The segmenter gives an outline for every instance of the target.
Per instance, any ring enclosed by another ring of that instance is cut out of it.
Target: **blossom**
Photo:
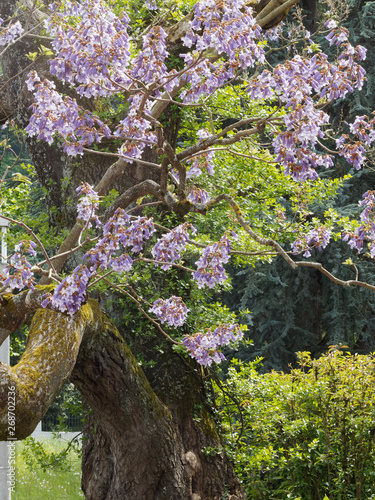
[[[144,241],[148,240],[155,231],[153,220],[146,217],[138,217],[133,220],[121,209],[117,209],[115,213],[104,226],[103,231],[103,237],[97,242],[95,246],[84,255],[84,259],[89,261],[92,265],[89,272],[93,272],[100,268],[102,270],[110,268],[117,272],[130,271],[133,262],[127,251],[124,252],[120,255],[116,255],[122,246],[124,250],[130,249],[133,252],[137,253],[141,251],[143,247]]]
[[[128,33],[129,20],[128,16],[124,14],[121,19],[114,14],[103,0],[85,0],[74,2],[67,1],[64,5],[64,12],[53,15],[46,23],[47,32],[55,39],[52,43],[56,56],[50,63],[50,70],[52,74],[61,80],[71,84],[77,84],[77,91],[81,96],[90,97],[108,96],[131,84],[131,78],[127,71],[131,58],[130,49],[130,37]],[[74,23],[70,22],[73,17]]]
[[[210,175],[214,175],[214,165],[213,161],[215,156],[215,151],[203,151],[196,155],[191,159],[188,159],[187,162],[190,166],[187,172],[187,178],[197,177],[201,175],[204,168]],[[200,129],[197,133],[199,139],[197,144],[200,144],[206,139],[211,136],[207,129]]]
[[[155,0],[148,0],[146,3],[146,5],[147,9],[152,10],[157,10],[158,8],[158,7]]]
[[[143,39],[143,49],[139,52],[132,65],[132,71],[131,73],[133,78],[142,80],[145,83],[149,83],[161,80],[168,75],[168,71],[164,61],[169,54],[166,48],[166,42],[167,34],[161,27],[157,26],[151,29]]]
[[[34,92],[34,102],[31,107],[33,113],[25,130],[30,137],[34,136],[51,144],[56,136],[60,137],[64,143],[64,150],[69,156],[83,155],[83,147],[101,141],[103,137],[110,137],[111,133],[108,127],[95,115],[79,106],[75,100],[68,96],[62,97],[55,89],[55,84],[46,79],[42,82],[39,77],[35,72],[31,72],[27,81],[28,89]]]
[[[177,327],[182,326],[185,322],[189,310],[184,303],[180,297],[173,296],[166,300],[160,298],[155,301],[149,311],[154,313],[160,319],[161,323],[167,322],[169,326],[173,326]]]
[[[23,240],[15,246],[15,252],[10,256],[8,265],[6,267],[2,276],[5,280],[3,285],[12,290],[17,289],[21,290],[26,287],[27,287],[34,291],[35,280],[31,270],[31,265],[27,260],[25,253],[27,253],[32,256],[36,255],[35,249],[36,245],[34,241],[30,240]]]
[[[212,288],[218,283],[224,282],[227,278],[224,269],[223,264],[229,262],[230,246],[230,242],[227,235],[225,233],[224,236],[217,242],[205,248],[203,254],[196,263],[197,267],[197,271],[193,275],[194,280],[197,281],[198,288],[202,288],[205,286]]]
[[[195,204],[200,203],[205,204],[209,202],[210,201],[210,197],[207,191],[203,189],[193,186],[187,198],[190,201]]]
[[[190,229],[193,234],[197,234],[195,229],[190,223],[185,223],[178,226],[168,233],[161,237],[151,250],[151,252],[155,260],[158,261],[155,265],[160,265],[160,261],[164,263],[160,266],[163,270],[167,270],[171,268],[172,264],[181,259],[181,253],[186,247],[189,241],[189,235],[188,230]]]
[[[204,366],[210,366],[214,362],[219,363],[226,358],[225,357],[220,350],[220,348],[232,342],[236,342],[242,339],[243,333],[239,325],[237,324],[227,324],[223,325],[219,325],[213,332],[210,328],[204,334],[200,333],[185,336],[183,340],[183,344],[188,351],[190,356],[197,360],[198,363]]]
[[[362,199],[359,203],[359,206],[365,207],[360,216],[362,224],[353,231],[344,231],[342,238],[351,248],[361,252],[363,248],[365,239],[369,242],[370,255],[373,259],[375,255],[375,191],[371,191],[369,190],[363,194]]]
[[[42,307],[50,306],[54,309],[64,312],[71,316],[79,310],[82,305],[87,301],[87,286],[92,275],[92,274],[85,265],[81,265],[76,267],[71,275],[63,279],[61,283],[58,285],[53,294],[47,294],[42,303]]]
[[[91,227],[92,225],[90,221],[94,220],[97,226],[100,226],[101,224],[98,218],[94,213],[98,210],[99,204],[99,197],[96,191],[87,183],[82,183],[76,190],[79,195],[83,195],[79,202],[77,206],[78,218],[84,220],[87,227]]]
[[[142,95],[131,96],[129,100],[131,104],[126,117],[119,123],[114,132],[114,136],[125,139],[119,149],[119,154],[126,157],[127,161],[131,163],[136,159],[141,157],[146,146],[147,145],[151,146],[156,144],[156,136],[155,132],[151,131],[151,123],[143,117],[139,107],[142,100]],[[149,100],[145,104],[146,107],[150,105]]]
[[[300,253],[302,251],[304,252],[303,256],[307,258],[311,256],[311,249],[316,248],[319,252],[327,246],[329,242],[331,237],[331,233],[328,229],[323,226],[319,226],[310,230],[308,233],[303,235],[299,237],[292,243],[291,247],[294,254]]]
[[[264,62],[264,49],[257,43],[261,33],[261,29],[256,23],[251,10],[243,0],[225,0],[219,4],[212,0],[205,0],[196,4],[191,28],[182,39],[185,46],[190,48],[194,45],[196,50],[195,54],[182,54],[186,64],[190,68],[183,76],[190,87],[181,92],[181,98],[186,102],[195,102],[202,96],[211,94],[229,80],[235,76],[237,71],[252,67],[258,62]],[[205,58],[198,63],[199,54],[214,49],[219,54],[226,56],[226,61],[211,62]]]
[[[283,165],[285,173],[292,176],[296,181],[313,180],[317,178],[316,167],[321,166],[328,167],[332,166],[332,155],[317,152],[318,141],[324,137],[324,127],[329,121],[328,115],[321,109],[317,109],[315,105],[316,101],[323,98],[329,101],[344,97],[349,92],[353,92],[354,88],[362,89],[365,78],[365,71],[356,61],[362,60],[365,54],[361,47],[354,48],[348,43],[343,43],[337,65],[329,62],[327,56],[321,53],[316,54],[309,58],[298,55],[283,64],[277,65],[272,72],[267,70],[263,71],[257,78],[251,80],[247,89],[252,99],[273,99],[278,98],[284,105],[286,113],[283,118],[284,128],[274,132],[273,144],[276,155],[276,161]],[[363,152],[360,145],[349,145],[339,153],[357,168],[363,164]]]
[[[24,31],[20,22],[16,20],[16,22],[12,24],[7,27],[3,28],[0,29],[0,46],[6,46],[15,41]],[[1,17],[0,20],[0,26],[2,26],[4,22],[4,21]]]

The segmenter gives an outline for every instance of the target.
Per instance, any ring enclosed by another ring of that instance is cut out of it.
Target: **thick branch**
[[[25,322],[28,315],[40,307],[44,295],[48,291],[48,287],[38,287],[33,291],[29,290],[16,295],[9,294],[1,297],[0,316],[0,346],[8,336],[22,326]]]
[[[299,0],[288,0],[284,1],[280,0],[271,0],[263,10],[259,14],[256,19],[259,25],[264,28],[268,28],[272,21],[276,20],[275,26],[277,25],[293,6],[299,2]],[[275,19],[279,16],[283,16],[279,20]]]
[[[38,309],[34,316],[31,324],[27,347],[19,363],[14,368],[0,362],[0,440],[5,440],[9,437],[24,438],[31,434],[70,375],[74,367],[83,335],[103,330],[102,314],[99,305],[94,301],[89,301],[81,310],[71,317],[55,311],[46,309]],[[9,393],[15,393],[14,403],[15,409],[15,429],[9,429],[8,413]]]
[[[226,128],[217,134],[213,135],[194,145],[187,148],[176,155],[176,158],[180,161],[195,155],[200,152],[204,153],[205,150],[216,145],[230,145],[240,141],[241,139],[258,133],[264,127],[262,126],[264,119],[256,118],[251,118],[246,120],[242,120]],[[236,128],[236,124],[239,127],[252,122],[257,122],[257,126],[251,129],[242,130],[229,137],[224,137],[228,132]]]
[[[130,188],[124,193],[118,197],[109,209],[106,216],[112,215],[117,208],[125,208],[138,199],[148,194],[155,196],[159,200],[164,202],[168,206],[173,210],[176,205],[176,201],[172,195],[169,191],[163,192],[159,184],[154,181],[148,179]]]

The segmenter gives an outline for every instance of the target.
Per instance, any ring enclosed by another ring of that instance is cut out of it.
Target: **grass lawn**
[[[80,488],[81,475],[80,458],[74,450],[69,451],[67,462],[70,466],[68,471],[63,471],[59,469],[49,468],[44,472],[40,466],[34,462],[31,466],[26,463],[26,458],[22,453],[27,445],[23,442],[18,442],[16,446],[16,484],[15,491],[12,495],[12,500],[82,500],[84,496]],[[47,452],[58,452],[67,447],[67,442],[61,439],[41,439]],[[32,461],[32,454],[29,447],[28,456]]]

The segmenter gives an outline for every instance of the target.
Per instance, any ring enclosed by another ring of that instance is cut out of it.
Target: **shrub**
[[[332,348],[329,353],[316,360],[312,360],[309,352],[298,353],[299,367],[288,374],[276,372],[260,375],[255,371],[259,362],[244,364],[238,361],[232,362],[226,382],[216,385],[217,398],[229,451],[234,459],[238,473],[250,499],[300,499],[322,500],[326,495],[330,500],[375,499],[375,356],[345,354],[337,348]]]

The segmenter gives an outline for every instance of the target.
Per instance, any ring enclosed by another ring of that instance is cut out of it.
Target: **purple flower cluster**
[[[167,325],[177,327],[182,326],[185,322],[189,310],[184,303],[180,297],[173,296],[166,300],[160,298],[155,301],[152,307],[148,310],[154,313],[160,320],[161,323],[167,322]]]
[[[129,163],[132,163],[134,159],[140,158],[146,145],[153,146],[156,142],[156,134],[150,130],[152,124],[142,116],[142,112],[139,108],[143,97],[139,94],[131,97],[130,99],[131,105],[125,118],[120,122],[113,135],[125,139],[122,145],[119,149],[119,154],[125,157]],[[151,104],[146,102],[146,106]]]
[[[31,72],[26,83],[29,90],[34,92],[35,103],[31,106],[33,113],[27,126],[26,131],[29,136],[36,136],[52,145],[55,135],[60,137],[65,141],[64,150],[68,155],[74,156],[78,154],[83,154],[83,147],[100,141],[104,137],[110,137],[111,133],[108,127],[96,116],[79,106],[75,100],[69,97],[62,97],[55,89],[55,84],[48,80],[41,81],[36,72]]]
[[[158,8],[158,7],[155,0],[148,0],[146,3],[146,8],[150,10],[157,10]]]
[[[279,25],[271,29],[266,30],[263,34],[265,39],[272,41],[275,41],[279,39],[281,32],[282,34],[282,28],[283,24],[282,21]]]
[[[50,72],[61,80],[71,84],[78,84],[77,91],[80,95],[88,97],[108,96],[132,84],[131,78],[127,71],[131,59],[130,50],[130,38],[128,32],[129,19],[125,14],[121,20],[111,11],[103,0],[86,0],[74,2],[68,1],[64,3],[64,13],[56,13],[47,21],[47,31],[54,38],[53,47],[57,55],[50,63]]]
[[[284,64],[279,65],[272,71],[265,71],[258,77],[250,82],[248,89],[249,94],[252,99],[269,99],[273,100],[277,97],[284,105],[288,112],[283,118],[285,129],[275,133],[273,143],[278,160],[285,168],[286,174],[292,175],[295,180],[315,179],[317,175],[314,169],[318,166],[330,167],[332,163],[331,155],[317,153],[315,147],[319,139],[324,137],[323,127],[329,122],[328,115],[316,107],[315,103],[322,99],[329,101],[344,97],[355,88],[361,89],[365,79],[365,71],[356,61],[362,61],[365,57],[365,49],[359,46],[354,48],[348,43],[342,43],[341,52],[338,58],[338,64],[330,64],[325,54],[319,53],[309,59],[298,55]],[[349,157],[343,150],[342,155]],[[357,149],[353,154],[358,154]]]
[[[343,43],[348,41],[349,34],[349,30],[345,27],[341,27],[337,28],[336,26],[332,26],[333,29],[326,38],[330,43],[330,45],[336,44],[336,46],[339,46]],[[327,22],[326,21],[326,26],[328,26]]]
[[[82,196],[77,206],[78,218],[83,220],[88,228],[92,227],[91,220],[95,221],[97,227],[101,225],[101,223],[96,215],[99,205],[99,197],[96,191],[87,183],[82,183],[76,190],[77,194]]]
[[[183,344],[188,351],[191,357],[197,360],[198,363],[204,366],[210,365],[214,362],[219,363],[225,358],[219,349],[224,346],[232,342],[236,342],[242,339],[243,334],[239,325],[237,324],[227,324],[225,325],[220,325],[214,330],[208,329],[205,334],[199,333],[191,336],[187,335],[183,340]]]
[[[90,250],[85,254],[84,258],[89,260],[92,265],[89,272],[93,273],[98,269],[106,269],[111,268],[118,272],[126,272],[130,271],[133,261],[126,251],[119,256],[115,254],[120,248],[120,243],[124,250],[129,249],[133,252],[141,252],[144,241],[149,239],[155,230],[152,218],[139,217],[132,221],[130,217],[121,209],[117,209],[113,217],[110,218],[103,228],[103,238],[96,243],[95,247]]]
[[[286,175],[291,175],[294,180],[299,181],[304,181],[308,179],[314,180],[318,177],[315,168],[318,166],[323,166],[327,168],[333,165],[332,156],[328,154],[320,154],[315,151],[315,147],[319,138],[325,137],[321,127],[329,122],[329,117],[324,111],[316,109],[313,101],[310,97],[306,97],[304,103],[297,105],[295,109],[282,118],[287,131],[278,133],[273,141],[277,162],[284,166]]]
[[[30,268],[32,267],[26,258],[26,253],[32,256],[36,255],[35,249],[37,244],[31,240],[23,240],[15,246],[15,252],[10,256],[8,264],[4,271],[5,280],[3,284],[12,290],[16,288],[20,290],[27,287],[34,291],[35,281]]]
[[[190,201],[195,204],[200,203],[205,204],[209,202],[210,201],[210,197],[207,191],[203,189],[192,186],[191,190],[187,198]]]
[[[197,267],[197,271],[193,275],[194,280],[197,280],[198,288],[202,288],[205,286],[212,288],[218,283],[224,282],[227,278],[224,269],[223,264],[228,262],[230,257],[230,241],[225,233],[224,236],[217,242],[207,247],[203,252],[203,254],[196,263]]]
[[[139,217],[133,221],[122,209],[118,209],[113,216],[103,228],[103,238],[90,250],[84,256],[91,264],[90,268],[84,265],[77,266],[73,273],[62,281],[53,293],[48,295],[43,302],[42,307],[50,306],[71,315],[75,313],[86,300],[88,283],[98,269],[111,269],[120,273],[130,271],[133,261],[126,251],[116,256],[121,244],[124,249],[129,248],[134,252],[139,252],[142,248],[144,240],[148,240],[155,230],[152,220],[145,217]],[[86,185],[83,192],[90,193],[90,186]]]
[[[167,34],[161,27],[157,26],[151,29],[144,38],[142,50],[138,54],[133,63],[131,74],[134,79],[138,79],[147,84],[153,82],[163,81],[168,74],[168,70],[164,62],[165,58],[169,55],[166,49],[166,42]]]
[[[15,41],[23,32],[24,31],[20,22],[16,20],[16,22],[4,28],[0,28],[0,46],[6,46]],[[3,25],[4,21],[1,17],[0,20],[0,27]]]
[[[185,222],[184,224],[178,226],[158,240],[152,249],[151,252],[155,260],[159,262],[165,262],[161,266],[162,270],[167,270],[171,268],[172,264],[181,259],[181,253],[186,247],[189,241],[189,235],[188,233],[189,227],[193,234],[197,234],[195,228],[190,224]],[[160,265],[157,262],[156,265]]]
[[[211,175],[215,174],[214,173],[214,162],[213,162],[215,155],[215,151],[209,151],[207,152],[203,151],[203,152],[186,161],[190,165],[187,174],[187,178],[197,177],[201,175],[204,169]],[[198,144],[202,143],[206,139],[211,135],[206,129],[202,129],[197,132],[199,139]]]
[[[373,259],[375,256],[375,191],[367,191],[363,196],[363,200],[359,202],[359,206],[365,207],[360,216],[362,224],[352,232],[347,231],[343,233],[342,239],[347,242],[351,248],[361,252],[364,244],[364,240],[368,240],[369,244],[370,254]]]
[[[336,140],[336,146],[339,151],[339,155],[345,157],[348,163],[354,166],[358,170],[361,168],[366,158],[366,151],[364,145],[369,146],[375,141],[375,132],[374,128],[375,124],[375,118],[370,119],[365,115],[361,116],[357,116],[354,122],[350,126],[350,132],[353,134],[354,138],[350,138],[348,134],[343,134],[340,138]]]
[[[236,74],[237,70],[253,67],[255,63],[264,61],[264,52],[258,43],[261,31],[252,14],[251,8],[247,7],[245,0],[225,0],[219,3],[212,0],[205,0],[196,4],[194,18],[191,24],[191,28],[183,39],[184,45],[190,48],[195,44],[196,54],[180,55],[185,59],[185,63],[192,68],[184,76],[186,82],[190,84],[190,88],[183,91],[181,95],[185,102],[197,101],[201,96],[211,94]],[[225,61],[213,63],[206,59],[202,60],[199,55],[214,49],[219,55],[225,55]]]
[[[311,249],[315,248],[319,251],[325,248],[328,244],[330,240],[331,236],[331,232],[323,226],[320,226],[311,230],[305,235],[298,237],[291,245],[293,254],[297,254],[303,251],[304,252],[303,256],[307,258],[311,256]]]
[[[80,265],[74,269],[73,274],[67,277],[58,285],[53,294],[47,294],[41,305],[45,307],[51,306],[53,308],[71,315],[77,312],[87,299],[87,286],[92,275],[85,265]]]

